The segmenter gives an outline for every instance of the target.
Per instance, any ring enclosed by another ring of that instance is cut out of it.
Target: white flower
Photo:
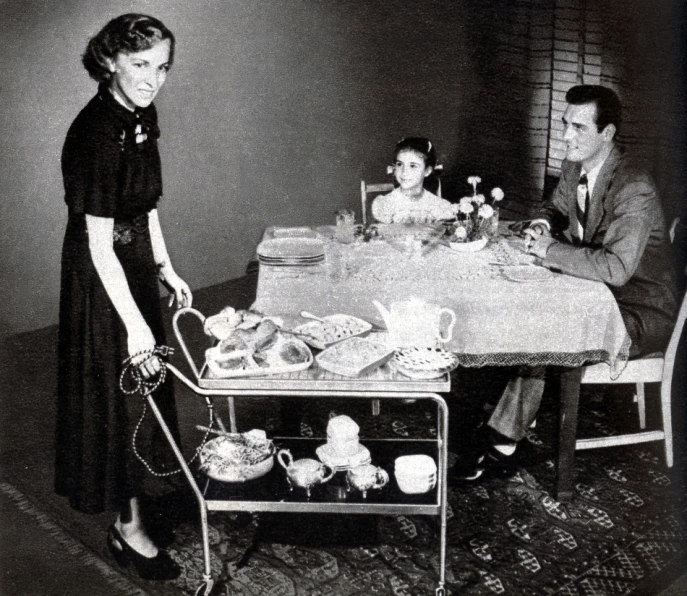
[[[485,203],[485,198],[483,194],[479,194],[474,196],[471,198],[471,201],[479,205],[481,205]]]
[[[469,214],[473,212],[474,208],[471,202],[462,203],[462,201],[459,205],[459,211],[464,214]]]
[[[466,196],[467,197],[462,197],[459,202],[459,205],[464,205],[473,203],[472,202],[472,197]]]
[[[496,187],[491,190],[491,195],[495,202],[499,202],[499,201],[503,200],[504,196],[505,196],[503,191],[500,187]]]
[[[456,227],[453,235],[455,236],[458,241],[463,241],[467,239],[467,231],[465,227],[463,226],[460,226]]]
[[[483,218],[487,219],[491,218],[494,214],[494,210],[490,205],[484,204],[479,208],[478,215]]]
[[[473,195],[476,195],[477,193],[476,189],[478,184],[481,182],[481,178],[478,176],[471,176],[469,177],[468,178],[468,183],[472,185],[473,189]]]

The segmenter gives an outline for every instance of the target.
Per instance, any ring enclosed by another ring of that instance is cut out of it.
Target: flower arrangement
[[[477,187],[481,180],[480,176],[471,176],[467,179],[473,190],[472,196],[465,196],[453,207],[456,214],[456,221],[451,232],[450,242],[468,242],[478,240],[491,232],[496,210],[495,204],[503,200],[505,195],[501,188],[494,187],[491,192],[491,202],[487,200],[483,194],[478,194]]]

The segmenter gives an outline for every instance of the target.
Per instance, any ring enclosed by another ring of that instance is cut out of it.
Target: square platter
[[[366,321],[350,315],[342,314],[334,314],[322,318],[322,321],[310,321],[295,328],[293,332],[299,336],[304,342],[317,349],[325,349],[341,341],[352,337],[363,336],[371,330],[372,325]]]
[[[370,372],[389,361],[394,354],[394,350],[383,343],[360,337],[352,337],[334,344],[315,357],[317,364],[322,368],[339,375],[351,377],[358,377]]]

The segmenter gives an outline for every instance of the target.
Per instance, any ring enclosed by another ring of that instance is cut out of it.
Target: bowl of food
[[[199,454],[200,464],[200,469],[212,479],[224,482],[235,483],[240,483],[261,477],[268,473],[273,468],[275,448],[273,442],[267,438],[265,432],[261,430],[255,429],[244,433],[228,433],[207,441],[203,446]]]

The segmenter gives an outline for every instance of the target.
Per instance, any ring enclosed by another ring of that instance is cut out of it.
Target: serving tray
[[[207,368],[212,378],[231,378],[265,376],[301,371],[310,367],[313,362],[313,356],[309,347],[300,339],[293,337],[286,337],[280,334],[277,343],[272,347],[274,351],[280,350],[289,344],[293,344],[297,350],[306,356],[306,360],[291,364],[287,362],[263,367],[258,366],[253,358],[254,354],[243,351],[241,356],[247,364],[239,368],[225,368],[221,366],[221,362],[227,359],[226,355],[220,355],[219,350],[219,344],[207,349],[205,353]]]
[[[336,343],[319,354],[316,358],[317,363],[321,368],[340,375],[351,377],[358,377],[370,372],[387,362],[394,355],[394,350],[383,343],[360,337],[353,337]]]

